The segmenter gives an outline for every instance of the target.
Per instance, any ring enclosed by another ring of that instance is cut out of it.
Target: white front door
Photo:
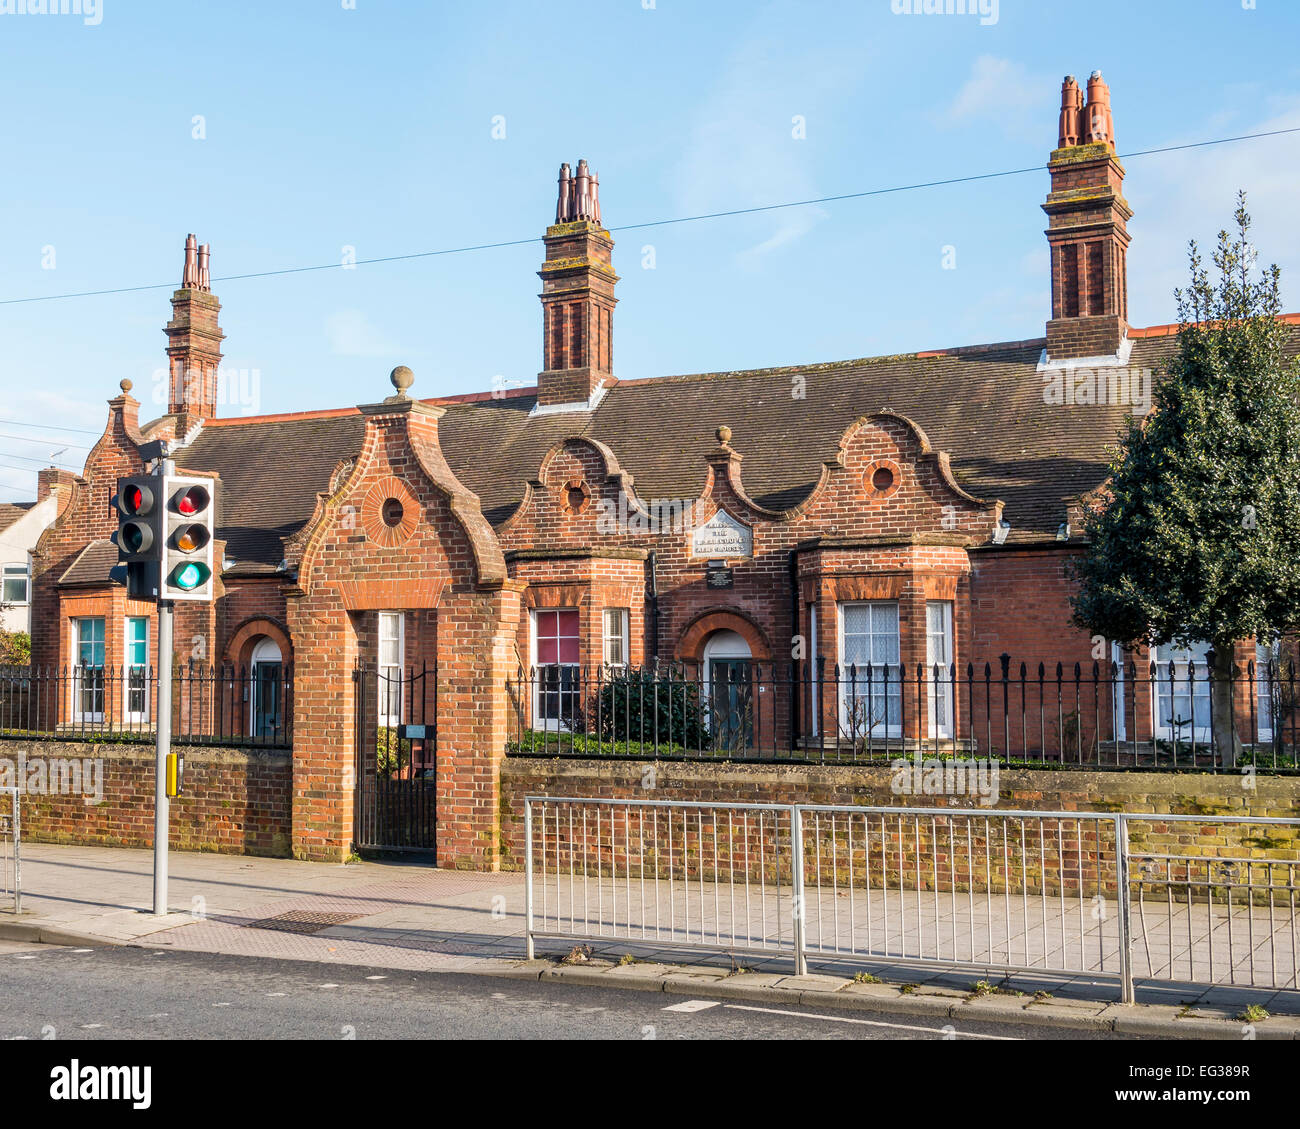
[[[740,751],[753,745],[759,689],[754,686],[752,652],[746,640],[737,632],[721,631],[709,637],[704,650],[704,683],[705,723],[715,740]]]

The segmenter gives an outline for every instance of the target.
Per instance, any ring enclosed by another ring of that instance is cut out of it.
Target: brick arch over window
[[[292,649],[288,633],[283,625],[272,619],[260,617],[244,621],[231,638],[226,647],[224,661],[239,666],[249,666],[254,648],[261,637],[271,638],[279,647],[285,664],[292,662]]]
[[[732,631],[744,638],[755,661],[771,662],[771,648],[762,630],[746,614],[733,610],[714,610],[703,613],[691,622],[683,632],[676,649],[677,658],[684,661],[699,662],[703,660],[704,648],[709,637],[718,631]]]

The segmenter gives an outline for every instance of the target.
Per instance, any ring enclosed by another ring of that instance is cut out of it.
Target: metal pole
[[[1129,882],[1129,840],[1127,818],[1121,814],[1115,817],[1116,831],[1117,885],[1119,914],[1118,925],[1121,966],[1121,1003],[1130,1005],[1135,1003],[1133,976],[1133,960],[1131,930],[1131,900]]]
[[[805,946],[806,916],[806,905],[804,875],[802,811],[797,807],[790,809],[792,849],[792,881],[793,903],[792,921],[795,962],[795,972],[797,976],[807,975],[807,963]]]
[[[171,746],[173,642],[173,603],[162,598],[164,579],[159,569],[158,627],[158,677],[157,706],[158,710],[156,756],[154,841],[154,916],[164,916],[168,911],[168,870],[169,802],[167,794],[167,762]],[[162,459],[158,467],[159,489],[159,503],[165,507],[163,478],[174,472],[174,463],[169,459]],[[167,536],[165,511],[162,537]]]
[[[21,914],[21,802],[19,789],[15,788],[13,794],[11,827],[12,825],[14,860],[13,867],[15,915]]]
[[[534,925],[533,822],[532,801],[525,797],[525,871],[526,887],[525,891],[526,905],[526,960],[535,960]]]

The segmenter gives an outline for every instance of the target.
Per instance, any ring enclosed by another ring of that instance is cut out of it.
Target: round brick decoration
[[[405,544],[413,535],[418,524],[420,508],[419,503],[405,483],[396,477],[389,476],[376,482],[368,491],[362,509],[362,523],[368,539],[380,545],[391,547]]]
[[[589,506],[591,493],[590,488],[582,478],[576,477],[567,481],[561,488],[562,506],[569,515],[575,515],[584,511]]]
[[[862,480],[864,492],[869,503],[881,503],[893,497],[901,487],[902,473],[900,466],[895,461],[888,459],[877,459],[868,465],[864,472]]]

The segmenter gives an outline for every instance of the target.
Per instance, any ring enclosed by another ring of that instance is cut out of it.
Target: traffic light
[[[119,479],[117,493],[113,501],[118,515],[118,529],[112,538],[119,551],[119,563],[115,573],[126,583],[129,595],[134,598],[155,598],[158,592],[159,565],[162,557],[163,521],[161,500],[157,494],[161,479],[148,476],[135,476]]]
[[[209,601],[213,598],[214,483],[212,479],[172,476],[163,478],[164,498],[164,536],[162,548],[162,600]]]

